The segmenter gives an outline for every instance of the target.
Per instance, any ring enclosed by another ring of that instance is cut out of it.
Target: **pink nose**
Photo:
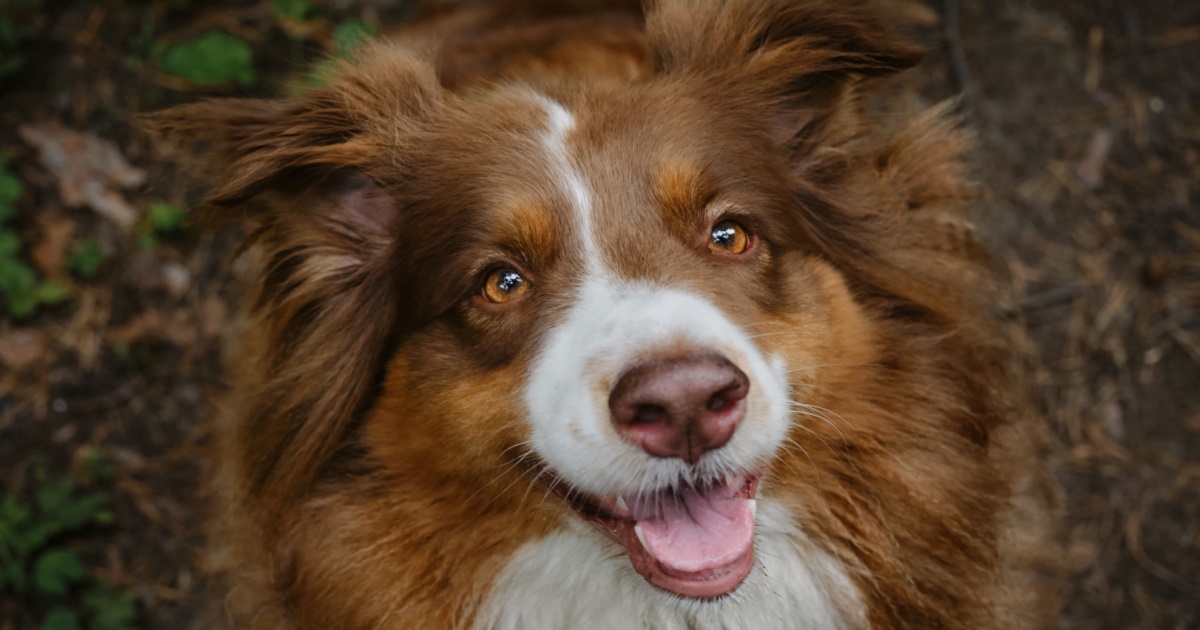
[[[610,393],[609,403],[613,422],[619,434],[626,440],[640,447],[652,456],[665,458],[678,457],[694,465],[705,452],[717,449],[727,443],[744,417],[750,383],[745,374],[726,358],[712,354],[700,354],[678,359],[665,359],[639,365],[624,374]]]

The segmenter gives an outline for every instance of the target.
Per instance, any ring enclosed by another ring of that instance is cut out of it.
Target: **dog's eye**
[[[709,250],[715,253],[740,254],[746,251],[750,243],[750,238],[745,229],[738,223],[728,220],[724,220],[713,226],[708,245]]]
[[[483,296],[490,302],[500,304],[508,302],[524,294],[528,288],[528,283],[519,272],[511,268],[498,268],[489,273],[483,287]]]

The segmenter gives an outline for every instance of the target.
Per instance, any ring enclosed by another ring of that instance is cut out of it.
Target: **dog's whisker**
[[[856,428],[845,417],[824,407],[812,404],[793,401],[791,405],[794,412],[801,413],[822,419],[833,427],[844,437],[841,428],[836,425],[830,415],[839,420],[852,430]]]
[[[512,461],[499,473],[491,480],[482,486],[476,489],[467,499],[468,502],[495,483],[505,475],[520,465],[522,460],[529,453],[527,453]],[[509,446],[501,452],[501,459],[509,452],[516,448],[521,448],[532,444],[527,441]]]

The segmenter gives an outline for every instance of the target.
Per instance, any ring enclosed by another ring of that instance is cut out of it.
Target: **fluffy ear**
[[[431,64],[411,52],[392,44],[378,43],[366,46],[353,63],[342,63],[330,83],[293,100],[267,101],[244,99],[217,99],[181,106],[142,117],[143,126],[152,133],[180,141],[213,144],[219,165],[206,201],[209,210],[237,205],[257,195],[288,176],[356,167],[374,176],[377,165],[391,163],[380,159],[381,151],[395,152],[408,130],[421,124],[439,106],[442,92]],[[380,142],[394,143],[385,148]]]
[[[402,181],[405,144],[435,112],[442,94],[431,66],[403,49],[377,44],[324,87],[289,101],[217,100],[178,107],[146,117],[149,129],[180,140],[200,140],[215,151],[216,171],[201,219],[210,224],[250,219],[247,239],[249,328],[242,336],[233,371],[233,442],[223,447],[232,454],[244,501],[267,514],[305,491],[342,446],[379,381],[395,324],[394,280],[388,266],[398,209],[396,182]]]
[[[736,98],[748,107],[768,107],[776,132],[792,136],[821,117],[836,101],[864,78],[888,76],[918,63],[924,50],[889,35],[864,0],[649,0],[646,31],[659,74],[700,79],[699,85],[715,86],[725,98]]]

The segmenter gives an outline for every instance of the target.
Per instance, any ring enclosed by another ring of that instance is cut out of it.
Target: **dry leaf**
[[[200,313],[201,320],[200,323],[201,333],[207,338],[212,338],[217,336],[222,329],[227,315],[227,307],[223,300],[215,294],[207,296],[201,304]]]
[[[137,211],[118,190],[139,187],[146,179],[145,173],[129,164],[114,144],[91,134],[65,129],[56,122],[37,125],[22,125],[17,132],[29,144],[38,149],[41,162],[57,178],[63,201],[71,207],[86,205],[125,229],[132,228],[137,218]]]
[[[189,309],[180,308],[170,312],[158,310],[150,310],[139,314],[127,323],[109,331],[105,336],[110,343],[118,343],[129,345],[146,340],[163,340],[185,349],[189,349],[197,343],[198,333],[197,326],[193,323]]]
[[[186,293],[191,284],[191,272],[183,265],[176,262],[168,262],[163,265],[161,270],[164,288],[173,296],[179,297]]]
[[[50,210],[37,214],[36,219],[41,231],[41,240],[32,249],[30,254],[33,261],[44,276],[51,277],[62,275],[67,255],[67,250],[75,233],[76,225],[74,221],[57,210]]]
[[[46,336],[40,330],[28,328],[30,329],[13,329],[0,334],[0,363],[14,369],[20,369],[28,367],[33,364],[45,354],[48,344]]]
[[[159,250],[142,250],[130,255],[127,273],[129,281],[141,290],[163,290],[176,297],[184,295],[192,285],[191,272],[183,265],[177,262],[164,259]]]
[[[1092,135],[1086,152],[1082,159],[1075,165],[1075,172],[1080,181],[1089,189],[1095,189],[1103,184],[1103,170],[1113,145],[1113,135],[1108,129],[1097,129]]]

